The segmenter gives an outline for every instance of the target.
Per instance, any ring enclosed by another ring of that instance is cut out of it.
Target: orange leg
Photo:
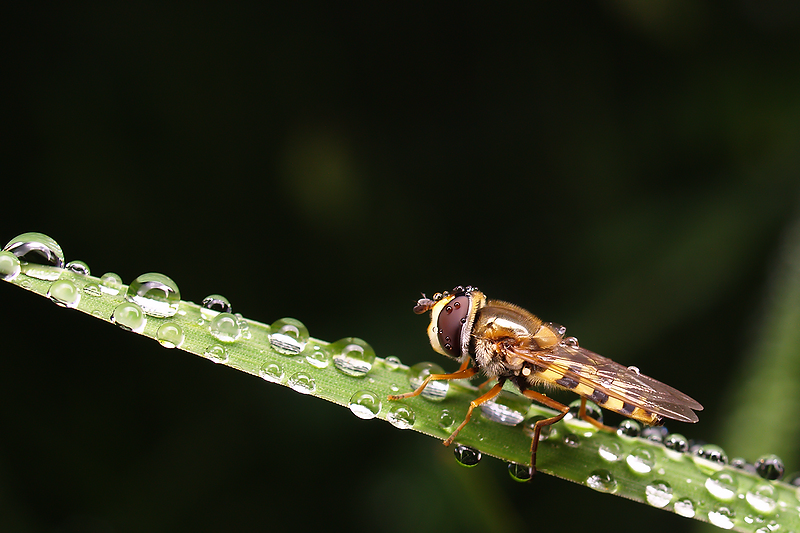
[[[536,471],[536,456],[541,432],[542,428],[553,424],[561,420],[569,411],[568,407],[554,400],[543,394],[530,390],[526,390],[522,393],[529,398],[548,407],[561,411],[558,415],[538,421],[534,424],[534,430],[531,445],[531,480]]]
[[[450,445],[458,434],[466,425],[469,421],[474,408],[494,398],[501,392],[504,383],[496,383],[488,392],[472,401],[471,401],[465,418],[461,424],[456,429],[443,443],[446,447]]]
[[[471,360],[468,357],[461,365],[458,371],[448,374],[429,374],[417,389],[411,392],[397,395],[389,395],[388,400],[398,400],[417,396],[421,394],[430,381],[441,380],[463,379],[470,378],[479,372],[476,368],[467,368]]]
[[[579,414],[579,418],[585,421],[590,423],[598,429],[601,430],[611,432],[615,432],[615,429],[602,423],[586,414],[586,401],[587,401],[585,397],[581,397],[581,404]]]

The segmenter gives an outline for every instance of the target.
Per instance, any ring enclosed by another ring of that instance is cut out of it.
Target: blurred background
[[[2,180],[3,244],[21,232],[40,231],[57,239],[69,260],[85,260],[95,275],[114,270],[128,283],[144,271],[172,276],[188,301],[222,293],[248,318],[268,323],[285,316],[299,318],[317,339],[365,338],[381,357],[396,355],[406,364],[437,359],[425,337],[427,322],[410,311],[418,296],[468,283],[566,326],[582,345],[684,390],[706,406],[699,424],[674,430],[724,447],[730,457],[782,451],[722,441],[731,431],[768,437],[775,424],[761,424],[760,413],[790,412],[800,399],[765,402],[771,382],[744,385],[762,363],[762,342],[786,289],[800,240],[791,230],[800,198],[800,6],[787,0],[716,2],[618,0],[586,3],[536,2],[512,9],[485,5],[265,3],[259,7],[205,2],[22,6],[4,15]],[[0,530],[12,532],[308,531],[333,528],[355,531],[499,531],[562,527],[580,513],[596,532],[645,526],[652,532],[695,527],[683,518],[543,475],[525,486],[512,482],[503,463],[487,457],[476,469],[462,469],[438,441],[376,421],[364,422],[346,410],[152,342],[1,283],[3,371],[0,375]],[[790,444],[782,456],[789,470],[800,470],[800,453]],[[796,416],[777,438],[797,442]],[[753,416],[730,418],[740,404],[754,406]],[[778,366],[776,376],[800,371]]]

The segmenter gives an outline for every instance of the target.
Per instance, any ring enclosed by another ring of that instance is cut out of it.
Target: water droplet
[[[735,517],[735,513],[726,507],[720,507],[715,510],[709,512],[708,515],[709,522],[718,527],[725,529],[731,529],[735,526],[733,520]]]
[[[467,467],[474,467],[481,461],[482,455],[480,451],[474,448],[460,444],[459,444],[454,447],[454,455],[457,462],[461,465]]]
[[[100,297],[102,294],[100,287],[98,284],[91,282],[86,284],[83,288],[83,292],[87,295],[93,297]]]
[[[586,485],[595,490],[600,492],[611,493],[615,492],[617,488],[617,481],[609,471],[604,469],[597,469],[592,472],[586,481]]]
[[[749,463],[743,458],[737,457],[731,459],[729,464],[733,467],[757,475],[756,471],[755,466]]]
[[[718,446],[710,444],[699,444],[701,445],[696,445],[691,448],[692,453],[697,456],[716,463],[723,464],[727,464],[728,460],[727,456],[723,450]]]
[[[635,472],[643,474],[649,473],[655,465],[655,461],[652,450],[644,447],[640,447],[635,449],[626,457],[626,461],[629,467]]]
[[[130,302],[124,302],[117,306],[112,313],[111,317],[111,321],[126,330],[139,333],[143,330],[146,323],[145,315],[143,311],[137,304]]]
[[[100,289],[103,293],[115,296],[120,292],[123,286],[122,279],[118,274],[111,272],[107,272],[100,277],[101,284]]]
[[[755,463],[755,469],[759,476],[765,479],[772,480],[778,480],[783,476],[785,469],[784,463],[782,461],[777,455],[771,454],[760,457]]]
[[[369,390],[362,390],[353,394],[349,401],[349,409],[358,417],[364,419],[372,419],[378,414],[382,406],[378,395]]]
[[[667,436],[664,440],[664,445],[666,448],[680,452],[686,452],[688,449],[688,440],[681,434],[676,433],[672,433]]]
[[[673,505],[673,509],[675,513],[681,516],[688,518],[693,518],[696,512],[694,502],[687,498],[683,498],[676,501]]]
[[[526,419],[523,424],[523,430],[526,435],[532,439],[534,436],[534,426],[538,421],[546,419],[547,417],[540,415],[535,415]],[[544,441],[548,439],[553,435],[558,435],[554,425],[548,425],[542,427],[540,431],[539,441]]]
[[[582,441],[578,436],[572,433],[567,432],[563,437],[563,441],[567,446],[572,448],[576,448],[580,446]]]
[[[480,405],[482,417],[497,423],[508,426],[514,426],[519,424],[525,420],[525,416],[530,406],[530,401],[524,397],[504,390],[492,400],[486,402]]]
[[[438,423],[441,428],[446,429],[451,427],[454,423],[455,419],[452,413],[448,409],[443,409],[440,414]]]
[[[296,355],[302,352],[310,338],[309,333],[305,325],[297,319],[287,317],[276,321],[270,326],[269,335],[269,340],[272,347],[275,351],[285,355]]]
[[[566,327],[560,324],[552,322],[548,322],[543,325],[545,326],[553,331],[559,338],[563,338],[566,332]]]
[[[642,425],[638,422],[630,419],[622,420],[617,429],[617,434],[621,436],[636,437],[641,433]]]
[[[229,355],[227,349],[223,346],[218,344],[214,344],[207,347],[204,351],[204,356],[215,363],[222,364],[228,363],[229,359]]]
[[[658,508],[663,508],[669,504],[673,496],[673,491],[669,484],[663,481],[655,481],[648,484],[645,489],[645,494],[647,502],[651,505]]]
[[[232,306],[227,298],[218,294],[213,294],[204,298],[201,303],[201,315],[206,320],[212,320],[214,315],[218,313],[232,313]]]
[[[400,404],[394,404],[388,411],[386,419],[394,426],[400,429],[409,429],[415,424],[415,412],[408,406]]]
[[[80,300],[81,293],[73,282],[66,280],[56,280],[50,286],[47,295],[57,305],[69,308],[76,308]]]
[[[661,426],[659,427],[645,427],[642,431],[640,437],[650,441],[659,443],[663,443],[665,437],[667,436],[668,432],[667,428]]]
[[[602,411],[597,404],[587,401],[585,411],[586,415],[602,423]],[[565,415],[564,420],[581,420],[579,417],[580,407],[582,400],[575,400],[569,404],[569,412]]]
[[[627,369],[637,375],[640,375],[640,370],[638,367],[634,366],[628,366]]]
[[[259,376],[263,379],[271,382],[278,383],[282,383],[285,376],[283,369],[278,365],[274,363],[265,363],[259,371]]]
[[[530,466],[517,463],[508,463],[508,472],[511,478],[515,481],[523,483],[527,482],[531,480],[533,476],[533,471]]]
[[[3,250],[16,256],[20,262],[26,263],[24,270],[27,275],[44,280],[57,280],[64,265],[64,255],[58,243],[50,237],[41,233],[31,232],[21,234],[7,243]]]
[[[314,378],[302,371],[299,371],[289,377],[287,384],[295,391],[304,394],[313,394],[316,390],[316,382]]]
[[[66,264],[66,269],[74,273],[79,275],[86,276],[90,275],[90,269],[88,265],[84,262],[79,260],[74,260]]]
[[[227,313],[221,313],[214,318],[209,325],[209,332],[219,341],[227,343],[232,343],[239,339],[241,332],[237,318],[233,314]]]
[[[0,252],[0,278],[6,280],[12,280],[17,277],[21,270],[19,259],[11,252],[2,251],[4,252]]]
[[[415,391],[430,374],[445,374],[444,369],[440,366],[434,363],[426,362],[421,362],[410,367],[408,373],[408,382]],[[421,396],[432,401],[440,401],[444,400],[449,389],[449,382],[446,380],[439,380],[435,381],[430,381],[421,393]]]
[[[573,348],[577,348],[579,347],[579,343],[578,338],[570,336],[572,337],[567,337],[562,340],[561,343],[562,345]]]
[[[129,285],[126,295],[126,299],[139,305],[147,315],[162,318],[174,316],[178,311],[180,300],[180,292],[175,282],[165,275],[158,273],[146,273],[138,277]]]
[[[245,319],[241,313],[235,313],[234,315],[237,319],[238,324],[240,329],[242,338],[246,339],[250,339],[252,335],[251,334],[248,321]]]
[[[775,499],[775,489],[771,484],[764,483],[753,487],[745,495],[746,500],[751,506],[754,509],[760,513],[765,514],[771,514],[777,507],[777,503]]]
[[[713,495],[716,498],[723,501],[729,501],[734,499],[738,485],[736,479],[729,473],[723,470],[715,473],[705,481],[705,486],[709,493]]]
[[[384,359],[384,364],[388,369],[392,371],[396,370],[402,366],[401,360],[395,356],[389,356]]]
[[[329,367],[330,361],[330,354],[327,347],[315,344],[307,344],[305,349],[303,351],[306,361],[313,366],[320,369]]]
[[[361,377],[368,373],[371,369],[375,359],[375,353],[371,346],[365,341],[361,339],[352,337],[348,337],[339,340],[331,344],[330,349],[333,354],[333,358],[334,364],[338,370],[347,375],[357,377]]]
[[[181,346],[185,337],[181,327],[177,324],[173,322],[166,322],[159,327],[156,333],[156,340],[163,346],[167,348],[175,348]]]
[[[599,446],[598,452],[601,457],[607,461],[611,462],[618,461],[622,454],[621,448],[619,444],[612,441],[613,442],[604,443]]]

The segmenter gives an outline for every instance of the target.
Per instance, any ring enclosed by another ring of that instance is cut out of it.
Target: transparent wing
[[[695,422],[699,419],[693,410],[701,411],[703,407],[699,402],[672,387],[588,350],[562,343],[547,349],[531,349],[526,342],[520,345],[503,347],[511,357],[518,357],[544,369],[553,370],[570,379],[613,397],[661,416],[680,421]]]

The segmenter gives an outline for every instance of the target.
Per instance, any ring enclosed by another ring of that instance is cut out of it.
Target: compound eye
[[[470,303],[469,297],[465,295],[454,297],[439,314],[437,326],[440,346],[449,354],[457,359],[461,356],[461,342],[468,315]]]

